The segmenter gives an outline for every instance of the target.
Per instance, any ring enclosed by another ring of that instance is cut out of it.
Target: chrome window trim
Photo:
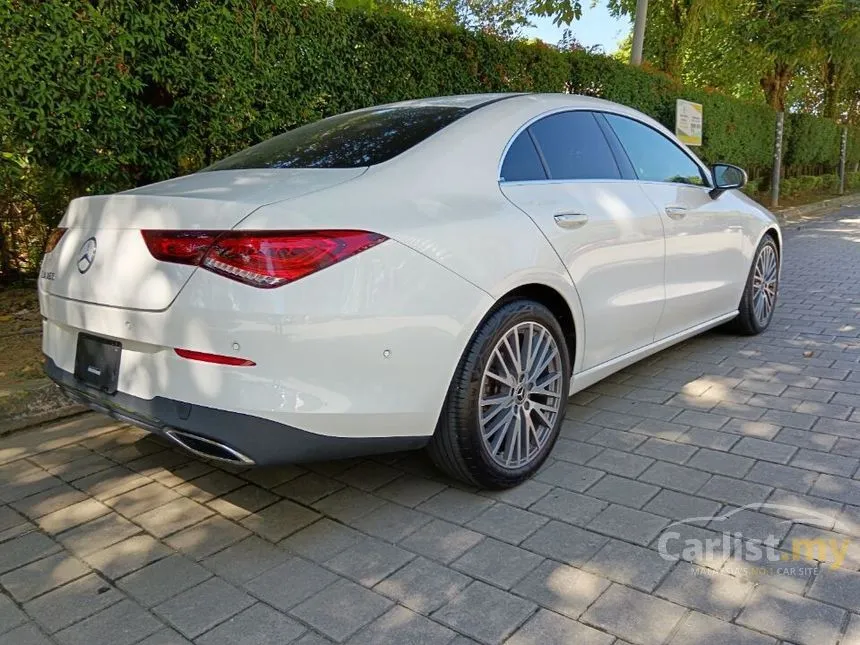
[[[639,180],[633,179],[627,179],[620,177],[619,178],[581,179],[554,179],[532,180],[500,180],[499,183],[503,185],[534,184],[556,184],[579,183],[607,183],[630,182],[636,182]]]
[[[642,183],[665,185],[684,186],[712,189],[710,169],[700,160],[689,152],[685,147],[641,119],[609,109],[597,109],[579,106],[564,106],[547,110],[531,118],[517,129],[505,145],[497,167],[497,183],[502,184],[592,182],[636,181]],[[501,170],[510,147],[519,135],[537,121],[554,114],[575,111],[585,111],[596,113],[610,114],[632,120],[652,130],[666,139],[676,147],[702,171],[707,179],[707,183],[700,184],[690,184],[679,182],[673,182],[633,179],[577,179],[555,180],[550,179],[534,180],[523,180],[507,181],[502,178]]]
[[[616,179],[556,179],[534,180],[521,180],[505,181],[501,180],[497,183],[501,186],[534,185],[535,184],[566,184],[587,183],[591,184],[598,183],[618,183],[622,182],[627,183],[647,184],[663,186],[671,186],[696,189],[708,192],[712,189],[709,186],[676,182],[664,182],[645,180],[618,178]]]

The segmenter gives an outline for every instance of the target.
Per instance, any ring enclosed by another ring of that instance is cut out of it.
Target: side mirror
[[[720,163],[712,165],[712,182],[714,186],[710,192],[710,196],[715,199],[723,192],[732,189],[740,189],[747,183],[748,177],[746,172],[739,167],[729,164]]]

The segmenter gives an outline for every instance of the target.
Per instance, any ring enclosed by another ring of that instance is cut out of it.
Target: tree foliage
[[[372,11],[391,10],[401,11],[413,17],[441,24],[455,25],[505,38],[517,38],[523,28],[531,25],[531,17],[542,16],[552,17],[555,25],[569,25],[582,16],[581,0],[334,0],[334,6],[342,8],[359,8]]]
[[[645,58],[652,65],[688,83],[718,88],[739,97],[762,100],[776,110],[808,111],[833,118],[856,119],[860,86],[860,0],[673,0],[650,0],[646,33]],[[610,10],[617,15],[630,14],[635,10],[635,0],[609,0]]]

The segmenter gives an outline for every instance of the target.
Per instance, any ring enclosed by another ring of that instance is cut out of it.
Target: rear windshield
[[[405,106],[401,107],[381,107],[332,117],[299,127],[232,155],[204,169],[208,171],[268,168],[357,168],[382,163],[398,155],[427,138],[468,112],[469,108],[445,106]]]

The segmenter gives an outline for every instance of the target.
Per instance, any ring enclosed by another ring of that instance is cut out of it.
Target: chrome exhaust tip
[[[200,457],[230,464],[244,466],[251,466],[256,463],[250,458],[236,450],[222,443],[197,435],[183,431],[172,429],[167,429],[165,434],[184,449]]]

